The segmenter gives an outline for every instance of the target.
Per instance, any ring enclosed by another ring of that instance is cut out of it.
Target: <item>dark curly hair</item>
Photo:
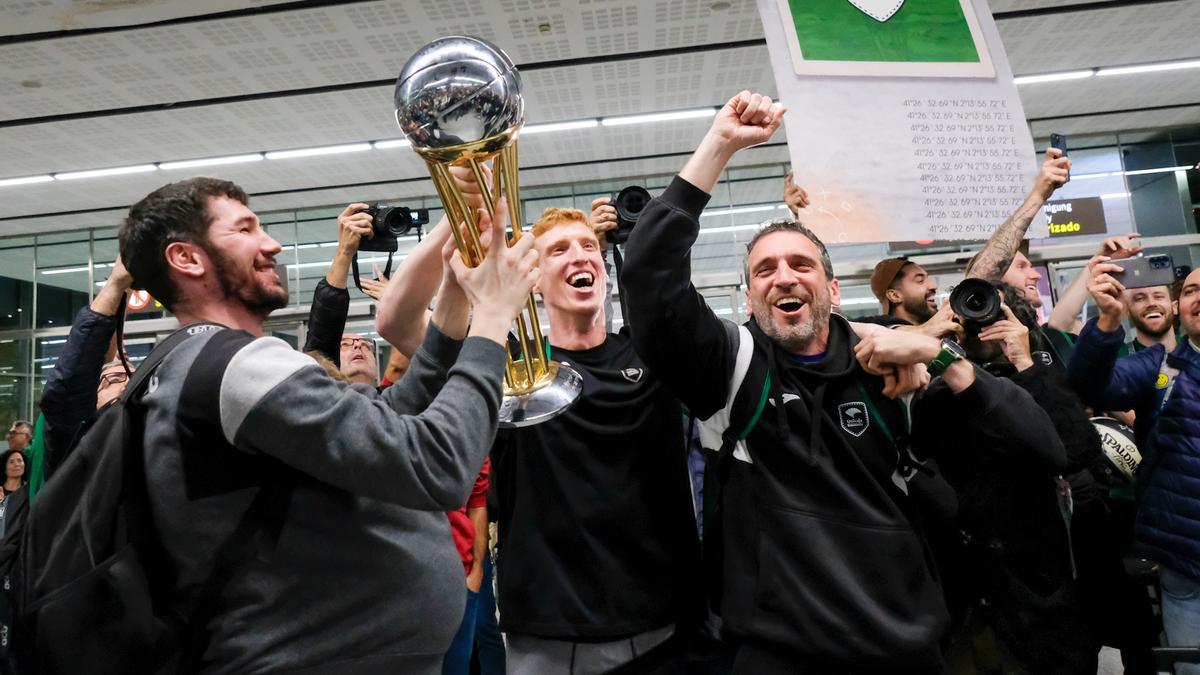
[[[167,308],[171,310],[178,299],[177,289],[169,277],[165,251],[168,245],[175,242],[195,243],[207,249],[207,230],[212,221],[208,208],[209,199],[216,197],[226,197],[248,204],[248,197],[244,190],[232,182],[213,178],[197,177],[166,185],[154,191],[132,206],[120,228],[119,239],[122,260],[138,286],[144,288]]]
[[[1002,294],[1004,303],[1008,306],[1015,316],[1029,331],[1030,351],[1036,351],[1044,350],[1043,340],[1038,321],[1037,311],[1027,299],[1022,291],[1016,287],[1005,283],[996,283],[996,287]]]

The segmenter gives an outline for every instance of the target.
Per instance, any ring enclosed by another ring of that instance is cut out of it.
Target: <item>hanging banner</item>
[[[785,125],[796,182],[806,189],[813,203],[799,214],[802,221],[820,235],[826,243],[985,239],[1021,204],[1037,172],[1037,162],[1027,124],[1000,38],[985,0],[758,0],[780,100],[789,109]],[[1030,228],[1030,237],[1047,237],[1046,221],[1039,217]]]

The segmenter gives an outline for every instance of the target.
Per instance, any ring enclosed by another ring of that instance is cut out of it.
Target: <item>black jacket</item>
[[[1053,426],[1028,395],[1012,384],[978,371],[975,384],[923,418],[937,421],[913,425],[909,444],[901,404],[881,396],[882,379],[864,373],[851,352],[857,339],[842,318],[834,315],[830,324],[830,344],[822,362],[801,365],[750,324],[756,345],[747,382],[762,381],[762,368],[771,374],[770,404],[747,439],[748,456],[734,460],[723,493],[724,558],[722,610],[726,628],[735,635],[792,650],[800,664],[806,659],[855,667],[933,667],[940,663],[938,643],[948,626],[948,618],[918,510],[920,495],[907,446],[919,453],[929,434],[939,434],[943,423],[961,423],[967,438],[986,438],[998,446],[1002,438],[1011,452],[1023,455],[1053,436]],[[735,326],[716,317],[690,283],[689,252],[698,232],[698,218],[709,196],[678,177],[664,193],[648,205],[629,240],[621,284],[626,289],[635,345],[642,358],[699,418],[707,418],[726,406],[740,335]]]
[[[40,406],[44,418],[43,433],[45,453],[44,466],[46,479],[65,460],[80,429],[95,413],[99,380],[105,357],[118,323],[118,317],[102,315],[85,306],[79,311],[62,351],[46,381]]]
[[[340,342],[345,329],[349,308],[350,298],[348,289],[332,287],[323,277],[315,288],[307,326],[307,337],[302,351],[306,353],[314,351],[319,352],[340,368]]]

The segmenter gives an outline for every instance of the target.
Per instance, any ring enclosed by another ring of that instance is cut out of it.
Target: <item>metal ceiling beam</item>
[[[0,128],[4,128],[153,112],[161,112],[200,107],[229,104],[375,88],[395,87],[395,78],[383,79],[229,96],[159,103],[128,107],[75,112],[35,117],[0,120]],[[529,72],[558,68],[594,65],[620,61],[674,56],[744,48],[765,46],[765,39],[749,40],[630,52],[534,62],[516,65],[520,71]]]
[[[282,3],[173,18],[137,24],[51,31],[0,36],[0,46],[102,34],[167,26],[183,25],[202,22],[262,15],[363,3],[376,0],[308,0]],[[1169,2],[1181,2],[1185,0],[1098,0],[1091,2],[1062,6],[1054,6],[992,13],[995,20],[1002,20],[1128,7]]]
[[[1068,5],[1060,5],[993,13],[994,20],[1006,20],[1063,14],[1112,9],[1116,9],[1153,4],[1162,4],[1166,2],[1181,2],[1185,0],[1099,0],[1092,2]]]

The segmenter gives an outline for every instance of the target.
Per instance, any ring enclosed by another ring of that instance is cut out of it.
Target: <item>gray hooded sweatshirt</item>
[[[274,337],[255,338],[241,331],[217,330],[190,338],[166,358],[148,387],[145,456],[153,517],[175,580],[172,601],[184,616],[193,616],[201,606],[207,635],[203,653],[204,672],[407,673],[436,672],[462,618],[467,592],[445,512],[464,505],[496,432],[505,350],[482,337],[453,342],[432,325],[405,378],[385,391],[334,381],[314,360]],[[216,557],[263,484],[287,484],[290,491],[277,541],[256,536],[234,546],[219,590],[200,601]]]

